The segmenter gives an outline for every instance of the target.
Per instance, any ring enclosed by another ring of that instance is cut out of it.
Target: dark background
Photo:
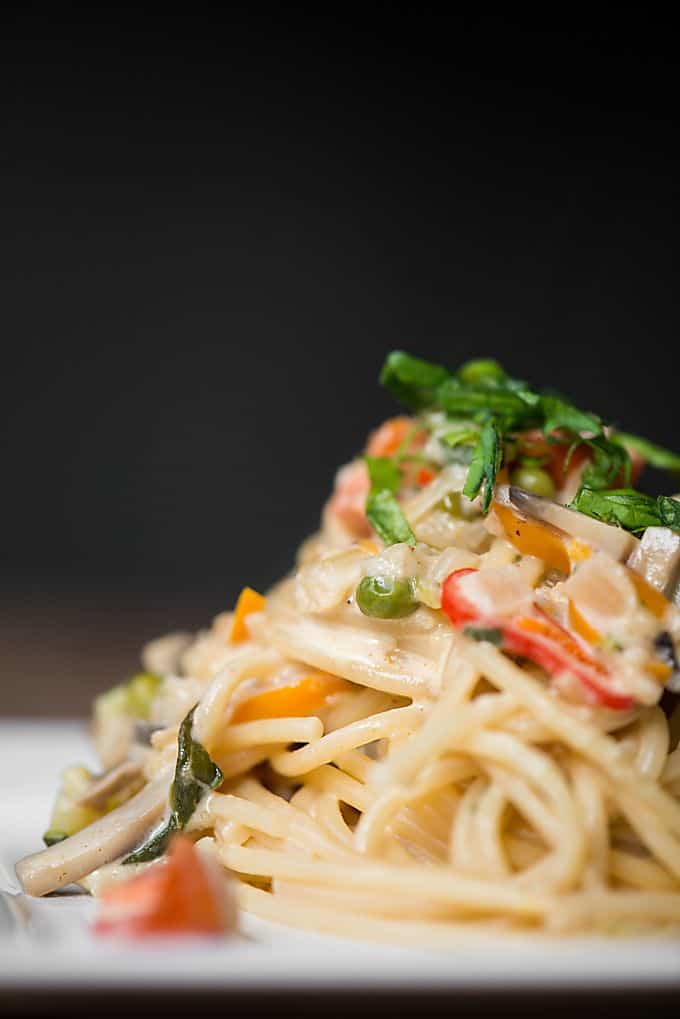
[[[359,18],[248,18],[191,9],[181,20],[140,8],[53,8],[50,14],[28,5],[4,11],[0,44],[3,170],[0,194],[2,462],[0,604],[4,712],[83,713],[93,692],[131,670],[142,639],[177,626],[197,627],[231,602],[244,582],[263,589],[291,565],[295,545],[315,527],[335,469],[361,446],[367,431],[395,408],[375,384],[382,358],[395,345],[452,364],[474,354],[497,355],[516,374],[559,387],[582,404],[668,445],[680,445],[677,423],[678,305],[673,264],[678,247],[674,45],[667,25],[641,22],[576,31],[494,18],[399,17],[381,4]]]

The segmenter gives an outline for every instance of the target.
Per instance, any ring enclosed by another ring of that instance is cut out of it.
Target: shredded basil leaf
[[[438,436],[446,452],[446,461],[470,463],[464,494],[473,499],[483,489],[483,509],[488,512],[497,475],[504,457],[511,458],[517,435],[538,428],[548,440],[570,446],[564,465],[565,473],[575,449],[585,443],[589,448],[589,462],[584,466],[581,488],[571,507],[594,517],[638,533],[648,526],[661,525],[679,529],[678,500],[660,497],[657,501],[625,487],[613,490],[612,485],[630,486],[631,462],[627,447],[641,453],[653,466],[680,473],[680,456],[637,436],[622,432],[607,436],[603,420],[598,415],[581,410],[558,393],[533,391],[526,382],[508,376],[500,364],[492,359],[478,359],[465,363],[455,373],[397,350],[387,357],[380,379],[396,397],[413,409],[443,412],[454,426],[442,429]],[[389,522],[385,526],[390,530],[389,518],[395,516],[399,505],[381,495],[377,513]],[[473,451],[470,423],[483,426]],[[377,485],[368,501],[374,503],[378,493]],[[383,485],[380,491],[395,492],[394,487]]]
[[[479,430],[465,425],[461,425],[453,428],[438,436],[439,441],[447,446],[452,448],[462,444],[476,443],[479,436]]]
[[[590,448],[593,458],[592,462],[585,468],[582,478],[582,487],[593,489],[608,489],[621,477],[623,481],[623,486],[627,487],[630,483],[631,465],[630,457],[624,447],[620,446],[603,436],[584,440]]]
[[[394,351],[388,355],[380,375],[380,382],[402,403],[414,410],[419,410],[433,405],[436,388],[449,377],[449,372],[442,366],[433,364],[399,351]]]
[[[484,513],[488,511],[492,497],[497,475],[500,468],[502,457],[502,444],[497,426],[493,421],[489,421],[482,427],[462,493],[469,499],[473,499],[483,490],[482,500]]]
[[[163,854],[173,832],[184,829],[203,795],[209,790],[217,788],[223,781],[222,772],[212,760],[202,744],[194,740],[191,733],[195,709],[195,705],[182,722],[178,734],[178,751],[174,779],[170,791],[170,816],[163,826],[152,833],[142,845],[123,860],[123,865],[150,861]]]
[[[523,399],[522,395],[500,386],[493,388],[481,385],[463,385],[458,378],[452,377],[441,385],[436,394],[437,406],[452,416],[471,416],[476,420],[482,422],[493,416],[502,419],[507,430],[532,427],[538,424],[534,408]]]
[[[662,525],[676,531],[680,532],[680,501],[674,498],[663,496],[658,496],[657,503]]]
[[[388,545],[405,542],[415,546],[415,536],[402,511],[396,497],[401,480],[401,473],[397,465],[390,458],[374,457],[366,457],[371,487],[367,499],[365,511],[370,524],[383,541]]]
[[[506,373],[497,360],[490,359],[473,359],[463,364],[456,373],[459,380],[465,384],[478,384],[495,385],[507,380]]]
[[[543,394],[540,399],[540,409],[543,416],[542,429],[546,436],[558,429],[567,429],[576,433],[587,432],[597,436],[602,434],[602,420],[596,415],[581,411],[561,396],[550,394]]]
[[[401,481],[401,473],[396,463],[391,459],[387,457],[376,457],[366,456],[365,459],[367,465],[371,487],[377,491],[385,489],[393,493],[398,491]]]
[[[394,494],[385,488],[376,492],[370,491],[366,505],[366,515],[373,528],[382,540],[388,545],[404,542],[414,546],[416,542],[415,536],[402,511]]]
[[[501,646],[503,641],[503,635],[501,630],[497,628],[489,628],[470,626],[465,626],[463,630],[464,635],[478,642],[489,642],[497,646]]]
[[[680,473],[680,455],[643,438],[624,432],[617,432],[612,435],[612,441],[640,453],[651,466],[674,473]]]
[[[582,487],[570,507],[609,524],[617,525],[633,533],[639,533],[651,526],[665,526],[680,532],[680,501],[664,496],[654,497],[628,489],[620,489],[604,491],[596,491]]]

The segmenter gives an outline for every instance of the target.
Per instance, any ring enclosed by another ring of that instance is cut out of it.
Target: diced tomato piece
[[[367,454],[374,457],[389,457],[398,452],[414,428],[414,422],[412,418],[402,416],[386,420],[370,437],[366,449]],[[414,431],[409,440],[406,452],[412,453],[422,448],[426,440],[425,431]]]
[[[356,538],[367,537],[371,534],[371,528],[365,514],[365,506],[370,486],[368,471],[364,461],[356,461],[341,468],[336,478],[335,489],[326,507],[326,512],[347,530]]]
[[[551,452],[549,461],[546,467],[558,489],[563,485],[568,472],[585,466],[588,461],[592,460],[592,454],[590,448],[585,444],[578,445],[569,456],[570,444],[556,443],[550,446]],[[569,460],[567,467],[567,456]]]
[[[206,863],[187,836],[177,834],[171,840],[165,860],[133,878],[115,885],[101,895],[102,912],[95,924],[94,930],[98,934],[110,934],[138,938],[157,936],[220,935],[235,924],[235,905],[230,899],[226,885],[217,883],[222,880],[208,872]]]
[[[520,455],[530,457],[544,459],[550,457],[553,446],[547,439],[540,430],[536,429],[524,433],[518,437],[518,448]]]
[[[627,449],[631,460],[631,472],[630,483],[631,487],[636,487],[639,478],[647,463],[646,459],[637,450]],[[625,479],[623,478],[612,487],[617,487],[624,484]]]
[[[417,484],[424,487],[432,482],[436,476],[435,472],[426,467],[421,467],[418,472],[416,478]]]
[[[442,609],[448,617],[454,626],[460,626],[478,618],[478,610],[466,597],[461,582],[465,576],[478,572],[472,568],[464,568],[453,572],[447,577],[442,586]]]

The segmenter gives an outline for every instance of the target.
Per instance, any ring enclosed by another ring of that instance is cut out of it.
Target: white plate
[[[39,901],[20,896],[12,867],[17,858],[40,847],[60,769],[75,761],[94,764],[82,723],[0,722],[0,887],[6,894],[0,898],[0,991],[62,987],[96,990],[107,987],[208,989],[269,990],[293,987],[310,990],[337,988],[458,990],[545,989],[569,986],[570,990],[680,987],[680,943],[658,940],[619,941],[587,940],[510,947],[500,941],[462,946],[447,953],[393,948],[310,934],[244,916],[240,935],[224,941],[144,946],[95,940],[88,931],[95,904],[85,896],[57,896]]]

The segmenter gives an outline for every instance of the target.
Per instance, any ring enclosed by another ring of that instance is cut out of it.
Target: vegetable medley
[[[489,359],[472,360],[453,372],[399,351],[389,354],[380,381],[410,413],[385,421],[369,438],[362,455],[340,469],[317,536],[303,547],[293,586],[295,604],[302,617],[331,616],[354,627],[410,627],[406,640],[417,641],[450,628],[474,641],[491,644],[527,668],[567,704],[618,714],[672,699],[680,690],[680,497],[644,495],[634,487],[646,463],[680,476],[680,456],[647,440],[618,430],[554,392],[536,390]],[[120,861],[135,876],[129,890],[111,892],[112,913],[101,924],[102,930],[116,929],[115,910],[123,908],[123,927],[136,933],[219,930],[225,922],[212,886],[185,833],[203,799],[223,784],[223,772],[193,733],[194,714],[200,695],[201,654],[250,641],[270,600],[245,587],[233,613],[217,619],[211,633],[196,640],[180,633],[155,642],[145,660],[145,670],[96,700],[95,737],[106,771],[98,777],[77,766],[66,771],[45,840],[49,846],[71,837],[135,795],[151,777],[143,771],[154,736],[164,737],[164,698],[187,697],[179,719],[175,767],[166,817]],[[231,705],[229,723],[256,723],[262,719],[320,717],[353,688],[347,678],[322,671],[296,668],[272,686],[255,687]],[[139,875],[140,867],[165,855],[167,868]],[[162,904],[172,886],[176,900],[175,920]],[[178,684],[187,647],[191,668]]]
[[[680,684],[675,650],[680,633],[674,598],[680,601],[680,498],[648,496],[633,487],[646,463],[680,475],[680,456],[649,441],[615,429],[554,392],[534,390],[527,382],[509,376],[496,360],[476,359],[453,371],[397,351],[389,355],[380,374],[383,385],[413,413],[386,421],[370,438],[363,457],[341,469],[323,521],[331,541],[357,540],[373,534],[386,546],[381,555],[371,560],[355,592],[356,605],[366,616],[384,620],[405,618],[424,606],[441,610],[456,628],[542,670],[554,680],[564,695],[618,711],[658,700],[660,687]],[[466,542],[477,552],[491,535],[502,536],[516,551],[516,561],[493,570],[457,569],[437,583],[431,580],[435,568],[422,565],[435,550]],[[442,495],[418,521],[418,504],[439,487]],[[539,565],[530,579],[527,570],[531,561]]]

